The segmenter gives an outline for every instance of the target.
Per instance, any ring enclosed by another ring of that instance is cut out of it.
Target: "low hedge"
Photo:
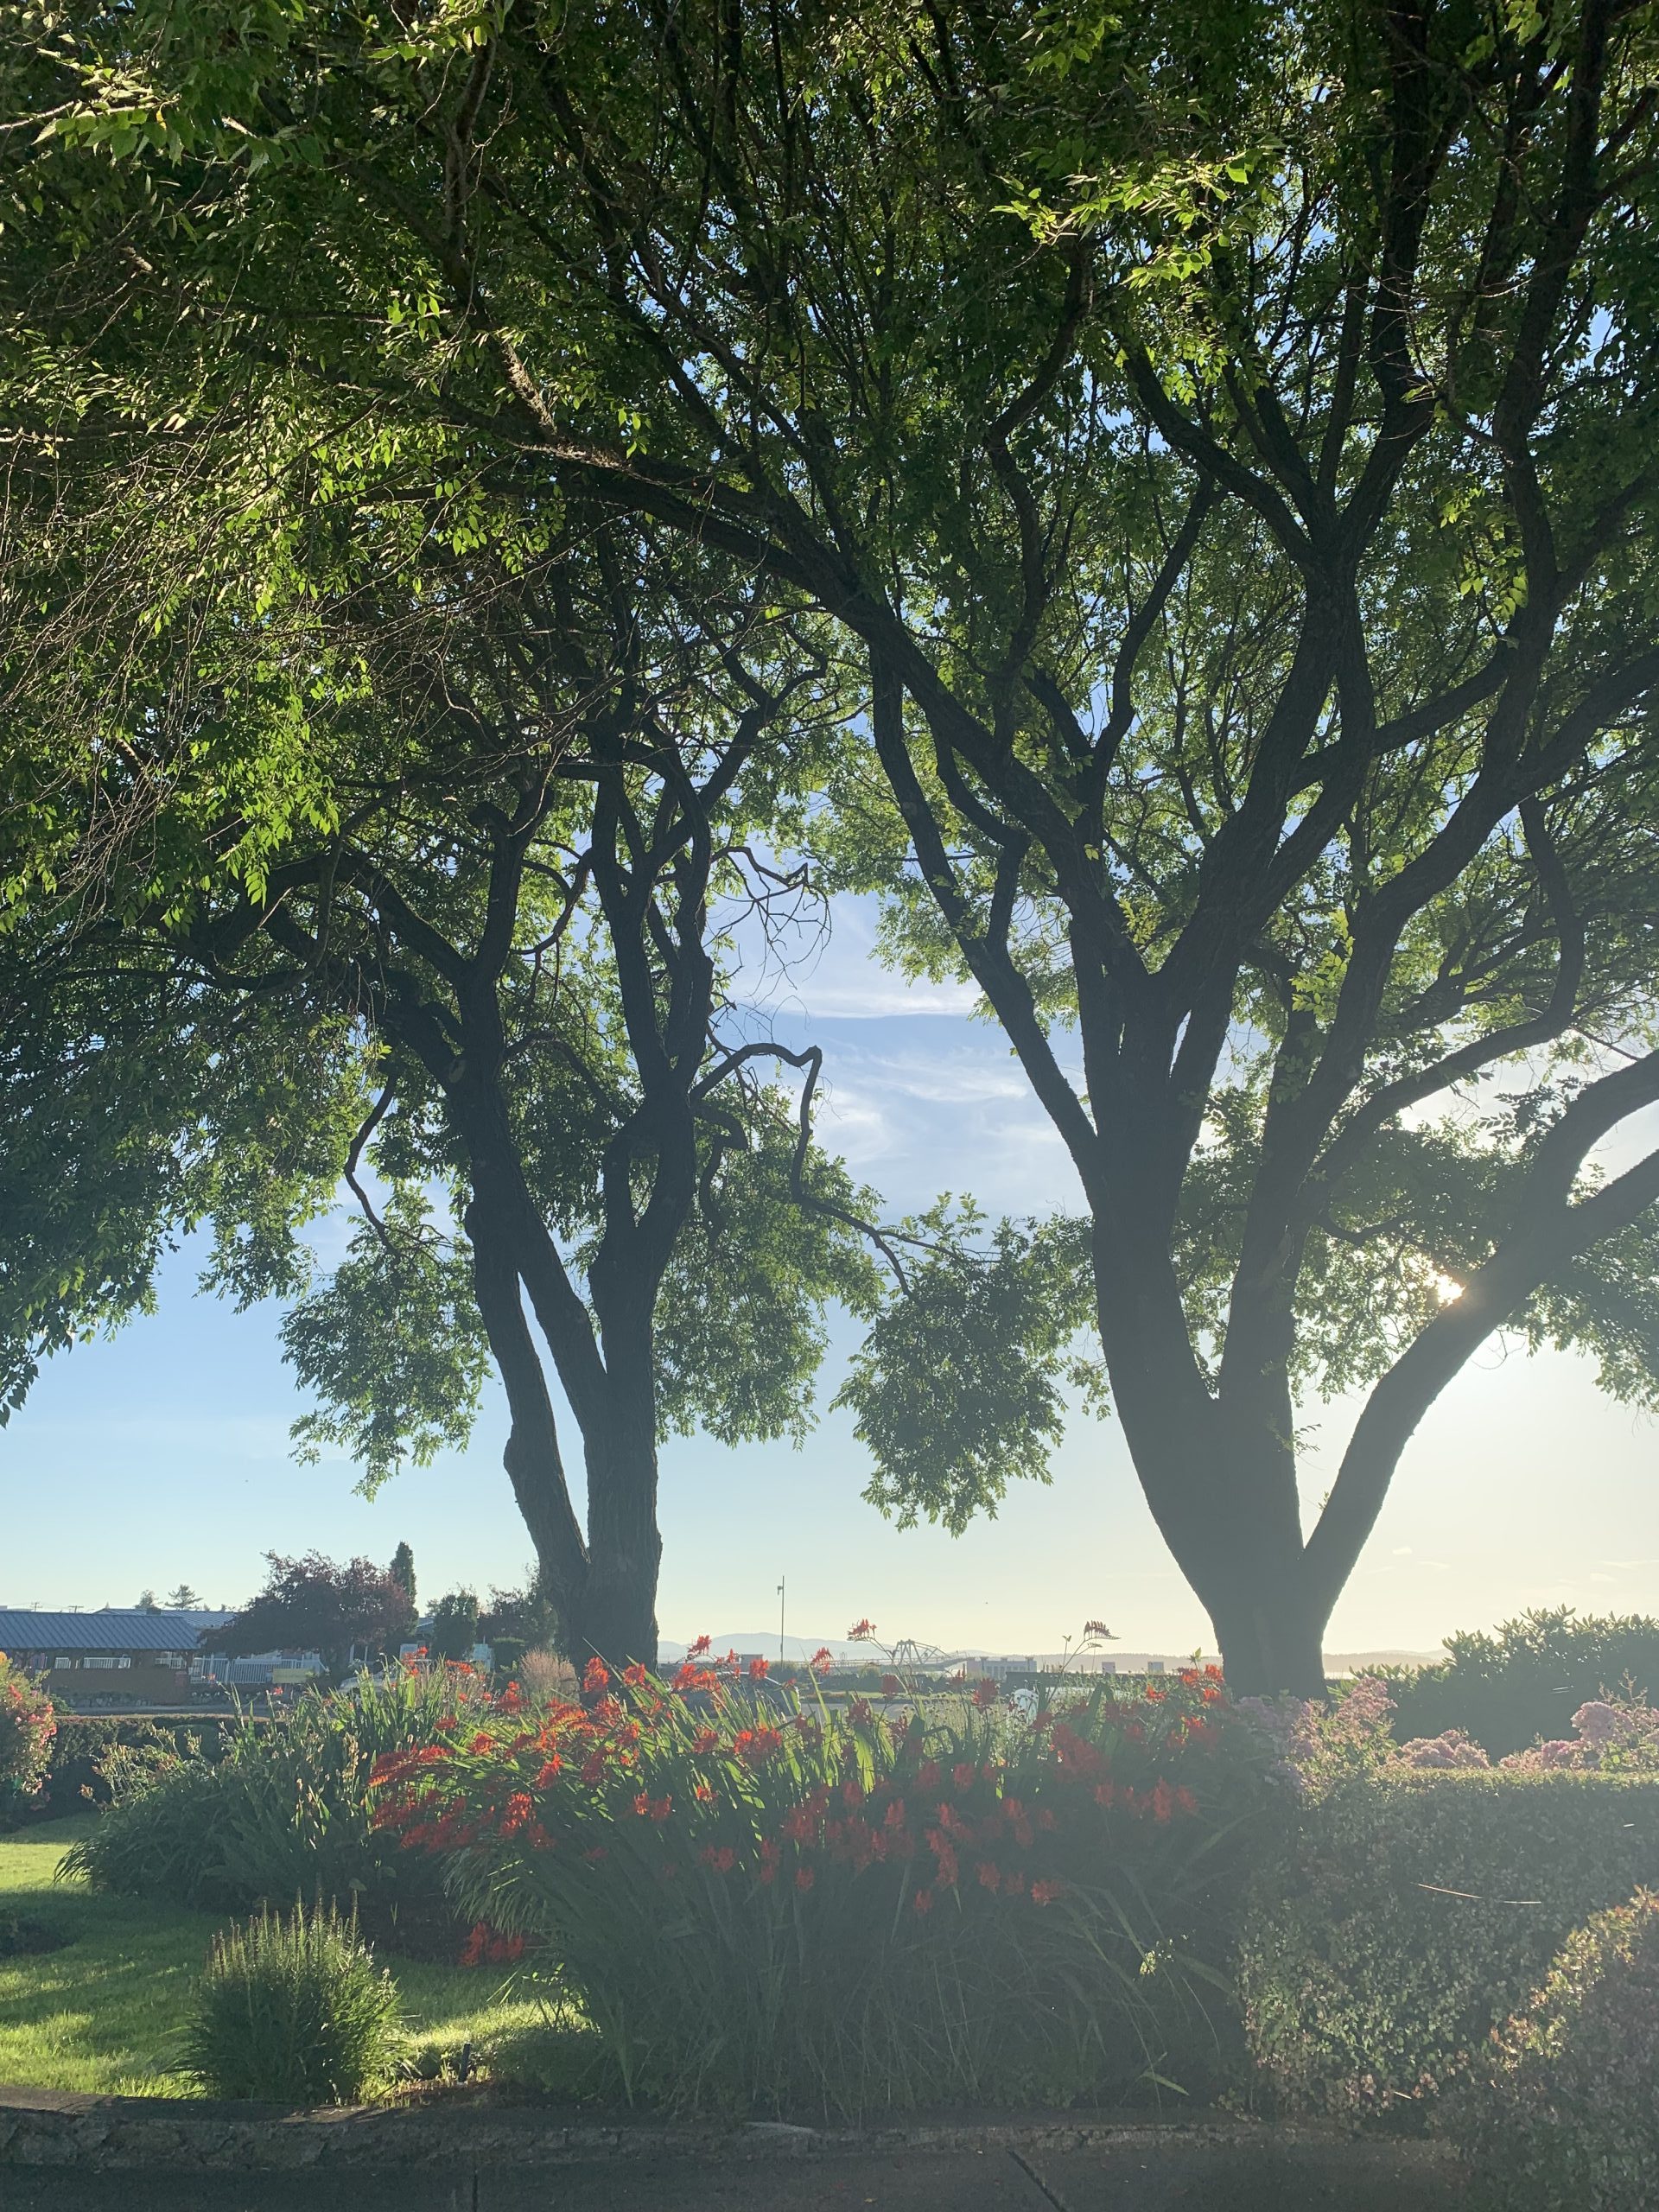
[[[1305,1808],[1283,1861],[1258,1875],[1241,1936],[1240,1975],[1247,2036],[1268,2102],[1287,2112],[1419,2117],[1444,2089],[1463,2081],[1498,2024],[1524,2006],[1570,1932],[1593,1914],[1659,1883],[1659,1780],[1567,1773],[1452,1772],[1352,1782]]]
[[[1456,2101],[1451,2124],[1475,2176],[1474,2201],[1491,2212],[1624,2212],[1659,2202],[1659,1897],[1642,1891],[1629,1904],[1597,1916],[1570,1936],[1529,2005],[1500,2029],[1471,2088]]]
[[[197,1754],[213,1762],[221,1756],[226,1728],[237,1725],[232,1716],[208,1715],[199,1719],[156,1720],[141,1718],[82,1718],[59,1713],[58,1731],[39,1801],[32,1808],[33,1818],[54,1820],[109,1803],[112,1794],[107,1764],[117,1748],[146,1760]]]

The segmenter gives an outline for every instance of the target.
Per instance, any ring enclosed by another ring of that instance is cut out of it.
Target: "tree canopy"
[[[1312,1687],[1320,1632],[1423,1411],[1495,1326],[1592,1350],[1609,1388],[1651,1402],[1659,1370],[1659,1154],[1600,1168],[1598,1148],[1659,1093],[1652,1043],[1656,461],[1656,11],[1649,0],[1350,0],[1147,8],[773,5],[231,9],[112,11],[38,44],[18,65],[49,133],[19,168],[7,341],[29,469],[137,440],[149,467],[257,475],[277,406],[319,440],[439,439],[517,516],[593,512],[680,561],[724,559],[858,684],[858,742],[834,752],[810,831],[836,880],[883,890],[895,960],[974,978],[1071,1155],[1085,1207],[1082,1238],[1040,1234],[1065,1296],[1090,1296],[1113,1399],[1150,1505],[1245,1688]],[[912,1304],[897,1372],[873,1351],[854,1397],[887,1500],[959,1521],[993,1495],[1009,1457],[959,1421],[907,1459],[918,1329],[964,1359],[995,1338],[972,1300]],[[1316,1388],[1368,1393],[1329,1499],[1305,1533],[1297,1485],[1296,1396]],[[1058,1332],[1007,1251],[1003,1289],[1047,1374]]]

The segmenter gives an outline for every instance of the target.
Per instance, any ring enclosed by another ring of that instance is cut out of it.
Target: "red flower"
[[[828,1647],[820,1647],[815,1653],[809,1663],[814,1671],[826,1672],[831,1669],[834,1664],[833,1656]]]
[[[954,1788],[959,1792],[965,1792],[973,1787],[976,1778],[976,1770],[972,1763],[959,1763],[952,1767],[952,1781]]]
[[[925,1886],[916,1890],[912,1897],[912,1909],[918,1915],[925,1915],[932,1909],[933,1898],[931,1890]]]
[[[1109,1780],[1096,1784],[1093,1792],[1095,1802],[1103,1808],[1109,1808],[1112,1805],[1116,1792],[1115,1784]]]
[[[475,1754],[486,1752],[493,1748],[493,1739],[486,1732],[480,1732],[474,1735],[471,1741],[470,1749]]]
[[[1160,1824],[1167,1823],[1171,1819],[1175,1802],[1174,1794],[1167,1780],[1160,1778],[1152,1793],[1151,1802],[1154,1818]]]
[[[730,1846],[715,1847],[708,1845],[699,1855],[701,1862],[721,1874],[731,1872],[735,1863],[735,1853]]]
[[[976,1876],[981,1885],[993,1891],[998,1888],[1001,1878],[1000,1872],[995,1864],[988,1861],[980,1861],[976,1867]]]
[[[860,1619],[849,1631],[847,1640],[855,1642],[872,1639],[875,1634],[875,1629],[872,1622],[868,1618]]]
[[[991,1678],[983,1678],[976,1684],[973,1694],[973,1700],[976,1707],[982,1710],[995,1703],[998,1696],[997,1686]]]
[[[749,1678],[758,1680],[764,1679],[769,1672],[769,1662],[764,1656],[757,1656],[751,1659],[747,1669]]]
[[[939,1788],[941,1778],[941,1770],[938,1762],[930,1760],[924,1763],[918,1770],[917,1778],[918,1787],[925,1791],[931,1792]]]
[[[556,1752],[550,1755],[539,1770],[537,1778],[537,1788],[545,1789],[551,1785],[562,1770],[563,1762],[560,1755]]]
[[[712,1640],[710,1635],[705,1634],[696,1638],[689,1648],[687,1659],[695,1659],[707,1655],[711,1649]]]
[[[842,1785],[841,1795],[843,1803],[850,1809],[857,1809],[864,1802],[865,1793],[861,1785],[855,1778],[849,1778]]]
[[[860,1698],[853,1700],[849,1708],[849,1719],[855,1726],[868,1726],[873,1719],[873,1709],[868,1700]]]
[[[882,1694],[888,1697],[897,1695],[902,1688],[900,1679],[895,1675],[889,1673],[882,1675],[880,1687]]]
[[[611,1679],[609,1672],[601,1659],[596,1655],[588,1662],[583,1676],[583,1688],[591,1694],[606,1689]]]
[[[647,1671],[642,1662],[632,1662],[623,1671],[622,1681],[630,1687],[638,1688],[645,1685],[648,1678]]]
[[[1050,1904],[1063,1893],[1063,1885],[1058,1880],[1041,1880],[1032,1883],[1030,1894],[1033,1904],[1041,1906]]]
[[[1183,1784],[1175,1790],[1175,1807],[1181,1814],[1191,1815],[1196,1815],[1198,1809],[1198,1802],[1192,1791]]]
[[[714,1751],[717,1747],[719,1740],[717,1731],[705,1728],[697,1732],[693,1742],[693,1751],[698,1755],[705,1756]]]
[[[797,1890],[803,1892],[808,1891],[814,1886],[815,1876],[814,1869],[808,1865],[797,1867],[794,1878]]]
[[[935,1855],[937,1863],[937,1878],[946,1886],[954,1888],[957,1885],[959,1872],[957,1858],[953,1846],[940,1829],[927,1830],[926,1841]]]
[[[1025,1887],[1025,1876],[1019,1872],[1011,1870],[1005,1875],[1003,1885],[1006,1893],[1010,1896],[1018,1896],[1023,1894]]]

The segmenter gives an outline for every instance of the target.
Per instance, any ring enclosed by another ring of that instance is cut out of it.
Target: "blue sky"
[[[389,1556],[400,1538],[414,1545],[423,1592],[520,1580],[530,1553],[499,1461],[505,1420],[493,1395],[467,1452],[401,1476],[371,1503],[356,1496],[349,1464],[294,1465],[287,1430],[305,1403],[280,1358],[274,1309],[242,1315],[194,1290],[196,1261],[187,1250],[167,1264],[156,1314],[53,1363],[0,1441],[6,1544],[0,1553],[0,1605],[122,1603],[187,1579],[208,1602],[238,1603],[257,1586],[264,1549]],[[664,1451],[662,1628],[666,1637],[762,1628],[777,1619],[776,1582],[787,1575],[791,1633],[839,1637],[861,1614],[889,1634],[995,1651],[1052,1648],[1090,1616],[1105,1617],[1131,1649],[1190,1650],[1205,1639],[1205,1621],[1152,1528],[1115,1425],[1077,1414],[1056,1458],[1051,1487],[1018,1486],[997,1518],[955,1540],[930,1529],[899,1534],[860,1498],[868,1472],[845,1416],[826,1414],[803,1451],[674,1440]],[[1445,1395],[1408,1450],[1380,1526],[1332,1620],[1332,1649],[1432,1649],[1449,1630],[1484,1625],[1534,1604],[1659,1611],[1659,1436],[1651,1422],[1601,1397],[1583,1363],[1489,1347]],[[944,987],[911,989],[873,963],[868,914],[849,906],[817,967],[772,995],[827,1051],[823,1138],[903,1211],[947,1189],[972,1192],[990,1211],[1033,1211],[1076,1202],[1070,1166],[995,1028],[969,1018],[968,994]],[[1305,1409],[1314,1441],[1304,1470],[1310,1503],[1327,1487],[1354,1411],[1340,1403]],[[820,1382],[820,1403],[832,1397],[852,1336],[840,1332]]]

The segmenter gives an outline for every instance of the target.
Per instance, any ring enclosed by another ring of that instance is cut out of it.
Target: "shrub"
[[[1561,1769],[1605,1773],[1659,1774],[1659,1710],[1627,1700],[1593,1700],[1573,1714],[1573,1738],[1544,1741],[1527,1751],[1512,1754],[1501,1763],[1506,1769],[1539,1772]]]
[[[670,1688],[637,1667],[613,1683],[595,1662],[586,1678],[589,1699],[450,1730],[384,1767],[385,1827],[451,1862],[453,1887],[476,1919],[474,1955],[550,1961],[603,2037],[628,2090],[677,2107],[857,2111],[969,2098],[1001,2101],[1120,2094],[1134,2082],[1215,2069],[1235,1914],[1248,1850],[1269,1803],[1263,1746],[1227,1703],[1217,1681],[1193,1673],[1121,1706],[1104,1685],[1022,1726],[997,1710],[990,1685],[932,1721],[921,1711],[886,1720],[859,1700],[844,1714],[771,1705],[691,1664]]]
[[[1495,1758],[1524,1749],[1541,1738],[1560,1738],[1573,1710],[1627,1684],[1634,1697],[1659,1696],[1659,1619],[1637,1616],[1580,1618],[1571,1608],[1529,1613],[1503,1624],[1494,1634],[1465,1634],[1446,1638],[1447,1662],[1419,1669],[1379,1669],[1397,1707],[1395,1731],[1402,1737],[1433,1738],[1453,1727],[1468,1732]]]
[[[1529,2005],[1498,2031],[1477,2082],[1458,2102],[1455,2126],[1484,2202],[1506,2212],[1548,2212],[1570,2205],[1575,2212],[1624,2212],[1659,2201],[1659,1897],[1640,1891],[1631,1902],[1596,1916],[1570,1936]]]
[[[1304,1807],[1285,1862],[1260,1871],[1240,1945],[1241,1991],[1249,2042],[1268,2098],[1285,2109],[1345,2113],[1416,2110],[1466,2076],[1496,2024],[1524,2003],[1572,1927],[1644,1884],[1659,1884],[1659,1783],[1641,1779],[1569,1773],[1395,1771],[1379,1778],[1352,1780]]]
[[[372,1824],[369,1784],[375,1761],[429,1737],[441,1723],[487,1710],[487,1694],[469,1669],[402,1669],[385,1686],[365,1685],[354,1694],[308,1689],[283,1720],[227,1728],[216,1763],[194,1751],[117,1745],[100,1764],[100,1778],[114,1795],[94,1831],[67,1853],[62,1870],[103,1890],[213,1910],[240,1912],[310,1895],[358,1911],[376,1938],[405,1949],[453,1957],[461,1932],[443,1895],[441,1868],[399,1855]]]
[[[47,1770],[56,1726],[53,1704],[35,1681],[15,1666],[0,1651],[0,1819],[3,1819],[39,1789]]]
[[[402,2044],[396,1989],[349,1922],[320,1904],[308,1916],[302,1908],[283,1917],[264,1911],[245,1927],[234,1927],[215,1938],[208,1966],[198,1986],[187,2037],[187,2064],[213,2094],[308,2105],[355,2102],[390,2075]]]
[[[108,1804],[135,1767],[160,1764],[169,1757],[188,1753],[213,1760],[219,1755],[220,1724],[217,1717],[162,1722],[146,1719],[73,1716],[60,1720],[44,1784],[43,1814],[53,1819]]]

